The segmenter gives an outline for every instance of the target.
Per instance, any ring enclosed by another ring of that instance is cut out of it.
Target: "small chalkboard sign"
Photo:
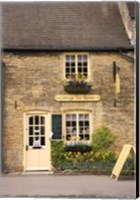
[[[116,178],[115,180],[117,180],[125,163],[127,159],[129,154],[131,153],[132,157],[133,155],[133,158],[136,153],[135,147],[131,145],[126,144],[125,146],[124,144],[124,146],[116,163],[113,169],[111,176],[112,179],[113,175],[117,177]]]

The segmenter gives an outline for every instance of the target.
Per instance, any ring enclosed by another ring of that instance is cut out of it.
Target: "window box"
[[[91,83],[84,80],[66,80],[64,83],[64,89],[67,93],[74,94],[85,94],[89,93],[90,89],[91,89],[92,85]]]
[[[65,151],[68,152],[68,151],[73,152],[82,152],[82,153],[91,151],[92,150],[92,146],[87,142],[78,142],[74,141],[76,142],[71,142],[66,145],[65,147]]]

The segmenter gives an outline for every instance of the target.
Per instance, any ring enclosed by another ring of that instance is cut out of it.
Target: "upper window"
[[[87,113],[73,113],[71,114],[66,114],[66,140],[70,141],[71,140],[77,140],[75,141],[82,140],[89,140],[90,138],[90,123],[89,114]]]
[[[65,60],[65,76],[67,79],[72,78],[77,74],[77,75],[80,74],[84,76],[86,78],[88,78],[88,56],[84,54],[80,55],[79,54],[77,55],[66,55]]]

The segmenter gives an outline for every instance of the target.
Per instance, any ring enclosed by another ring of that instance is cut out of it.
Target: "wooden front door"
[[[26,120],[26,143],[25,150],[26,148],[25,155],[25,163],[26,161],[25,168],[27,170],[50,170],[51,166],[50,159],[50,142],[49,138],[50,124],[49,115],[37,114],[33,114],[35,115],[27,115]]]

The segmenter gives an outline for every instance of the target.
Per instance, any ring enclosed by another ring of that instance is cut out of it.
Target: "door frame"
[[[27,171],[26,160],[26,149],[27,133],[27,116],[30,115],[44,115],[48,116],[48,121],[49,127],[48,129],[50,133],[51,129],[51,115],[49,111],[40,110],[34,109],[36,110],[29,110],[23,113],[23,130],[24,134],[23,139],[23,170],[26,171]],[[51,145],[50,147],[50,152],[48,153],[50,162],[50,166],[48,170],[51,170],[52,165],[51,164]],[[49,135],[48,136],[49,138]]]

